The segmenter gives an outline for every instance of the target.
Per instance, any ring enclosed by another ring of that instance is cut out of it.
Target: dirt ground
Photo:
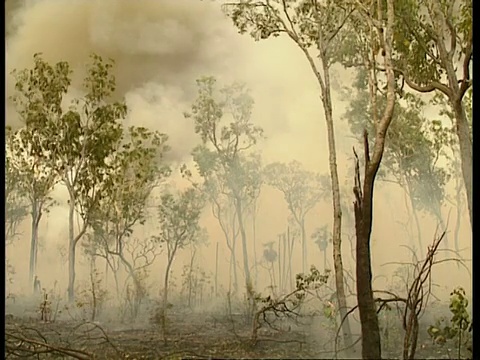
[[[313,327],[305,323],[297,327],[293,324],[282,324],[281,329],[262,328],[259,332],[257,344],[253,345],[250,340],[251,326],[247,326],[241,319],[236,319],[231,316],[215,316],[207,314],[169,314],[167,343],[165,344],[160,328],[156,325],[148,322],[144,324],[120,324],[62,320],[47,323],[31,317],[6,316],[5,339],[6,359],[27,358],[54,359],[210,359],[260,359],[265,358],[274,359],[334,359],[332,334],[321,335],[317,332],[308,331]],[[416,359],[429,359],[455,358],[453,350],[448,351],[433,344],[426,336],[420,336]],[[386,358],[401,358],[401,339],[392,328],[388,348],[383,353]],[[360,358],[359,344],[357,344],[356,351],[351,357]],[[345,358],[344,353],[336,358]]]

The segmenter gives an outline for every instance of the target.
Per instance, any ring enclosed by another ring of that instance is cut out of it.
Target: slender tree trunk
[[[236,196],[235,201],[236,210],[237,214],[237,220],[238,220],[242,243],[243,257],[243,264],[245,276],[245,282],[248,289],[252,285],[249,266],[248,253],[246,234],[243,219],[242,213],[243,209],[242,206],[242,202],[239,196]]]
[[[239,293],[238,292],[238,281],[237,266],[236,253],[235,249],[236,245],[236,238],[234,234],[232,240],[231,259],[231,263],[230,261],[231,266],[231,270],[233,273],[233,286],[235,294]]]
[[[461,214],[463,206],[462,197],[462,187],[457,177],[456,184],[456,222],[454,231],[454,235],[455,249],[457,252],[460,251],[459,239],[459,235],[461,220]]]
[[[34,290],[33,283],[34,276],[36,272],[37,264],[38,235],[38,229],[40,221],[42,216],[42,212],[41,205],[37,202],[32,202],[31,221],[31,244],[30,251],[29,274],[29,282],[32,286],[32,290]]]
[[[294,281],[292,269],[292,260],[294,244],[294,239],[290,237],[290,229],[291,228],[287,227],[287,238],[289,249],[289,262],[288,275],[290,282],[290,291],[292,291],[294,287]]]
[[[172,255],[168,257],[168,260],[164,278],[164,288],[162,305],[162,314],[161,318],[164,344],[165,343],[167,343],[167,331],[166,327],[167,323],[166,316],[167,316],[168,298],[168,292],[169,276],[171,268],[175,254],[173,253]]]
[[[301,218],[299,225],[300,225],[301,232],[301,236],[302,246],[301,244],[302,250],[302,272],[306,274],[307,268],[307,253],[306,240],[306,236],[305,223],[304,218]]]
[[[282,285],[283,289],[281,290],[286,290],[287,286],[286,285],[287,280],[286,277],[286,267],[287,269],[286,261],[287,253],[288,251],[286,241],[286,236],[284,232],[282,235],[283,247],[283,252],[282,250],[283,258],[282,264],[283,262],[282,271]]]
[[[461,168],[467,196],[467,202],[471,226],[473,227],[473,196],[472,192],[473,186],[473,180],[472,173],[473,169],[472,150],[472,144],[469,127],[464,107],[461,99],[455,99],[452,101],[452,106],[454,111],[456,122],[456,132],[458,137],[461,157]]]
[[[256,217],[257,199],[255,199],[253,203],[253,207],[252,228],[253,245],[254,251],[254,288],[255,286],[256,288],[258,279],[257,260],[256,237]]]
[[[277,255],[278,261],[277,260],[278,268],[278,291],[281,295],[282,291],[282,279],[281,274],[282,276],[281,269],[282,269],[281,256],[282,252],[281,251],[281,235],[279,235],[278,240],[278,257]]]
[[[407,180],[405,180],[407,184],[408,190],[408,196],[410,201],[410,205],[412,210],[412,215],[413,215],[416,227],[417,236],[420,254],[422,259],[423,257],[425,252],[423,246],[421,234],[421,229],[417,211],[415,207],[414,200],[412,194],[412,188],[411,183]]]
[[[76,251],[74,231],[74,208],[75,204],[72,196],[70,197],[69,214],[69,231],[68,262],[69,260],[68,267],[69,271],[68,272],[69,276],[68,287],[68,301],[73,304],[75,296],[74,288],[75,284],[75,261]]]
[[[217,241],[216,246],[215,264],[215,297],[219,296],[218,295],[218,262],[219,248],[219,244]]]
[[[468,75],[460,82],[458,79],[456,68],[456,54],[451,54],[447,51],[445,39],[445,35],[448,31],[447,19],[440,8],[440,2],[432,1],[429,8],[434,27],[437,32],[437,37],[436,42],[438,49],[439,57],[445,69],[446,75],[449,85],[449,93],[444,93],[448,96],[455,118],[455,128],[459,141],[460,153],[462,172],[464,182],[467,196],[467,203],[471,225],[473,228],[473,197],[472,193],[473,185],[472,168],[473,170],[472,151],[472,140],[465,110],[463,103],[463,97],[469,86],[465,86],[470,78],[469,71],[470,58],[472,49],[472,33],[469,34],[470,38],[464,39],[471,43],[467,48],[465,55],[467,61],[463,65],[463,73]]]
[[[323,73],[325,82],[322,94],[322,98],[326,122],[329,154],[329,161],[332,189],[333,211],[333,253],[335,276],[335,280],[339,313],[342,319],[346,319],[343,323],[342,330],[345,347],[350,348],[353,344],[350,325],[347,315],[348,310],[345,289],[345,284],[342,254],[342,220],[341,197],[337,167],[336,148],[333,116],[331,96],[331,92],[328,63],[326,59],[322,58]]]
[[[188,284],[188,307],[190,308],[192,307],[192,303],[191,301],[193,285],[192,283],[193,273],[194,260],[195,258],[196,250],[194,250],[191,257],[190,264],[188,279],[189,279]]]
[[[92,300],[92,309],[91,322],[95,321],[97,313],[97,303],[96,282],[95,273],[96,269],[95,258],[92,254],[90,261],[90,280],[91,284]]]

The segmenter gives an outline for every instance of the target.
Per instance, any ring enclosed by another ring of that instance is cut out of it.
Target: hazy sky
[[[188,111],[195,94],[195,80],[202,75],[215,75],[221,84],[237,80],[246,82],[251,89],[255,100],[254,122],[265,129],[266,139],[259,146],[265,162],[299,160],[309,169],[322,173],[328,173],[328,156],[323,111],[315,78],[302,54],[288,39],[280,38],[257,42],[247,36],[239,35],[230,20],[224,17],[217,2],[193,0],[54,0],[32,1],[7,0],[7,24],[9,32],[6,53],[8,74],[13,68],[21,69],[31,65],[33,53],[42,52],[47,60],[53,62],[64,60],[70,63],[75,73],[73,88],[78,87],[83,76],[88,57],[92,52],[114,59],[119,96],[124,96],[130,111],[128,123],[147,126],[169,134],[172,150],[168,158],[179,163],[189,161],[189,153],[197,142],[190,119],[184,119],[183,112]],[[373,258],[378,272],[383,271],[379,266],[382,262],[396,260],[401,244],[409,243],[400,235],[396,235],[392,228],[402,229],[398,223],[404,214],[397,208],[404,205],[402,190],[393,186],[376,194],[376,207],[373,238]],[[340,178],[347,204],[352,205],[352,179],[347,176],[347,170],[352,164],[352,145],[356,144],[344,121],[339,121],[347,101],[334,92],[334,110]],[[281,197],[271,189],[261,196],[259,215],[259,243],[275,240],[278,233],[284,231],[288,211]],[[57,207],[50,213],[48,224],[42,224],[44,242],[50,251],[66,241],[67,220],[62,209]],[[331,204],[321,204],[312,211],[307,227],[310,234],[315,227],[331,223]],[[26,237],[11,252],[18,263],[27,263],[28,229],[26,225]],[[223,245],[221,235],[213,220],[207,217],[205,221],[213,242],[217,240]],[[332,74],[336,83],[341,84],[351,79],[351,74],[336,67]],[[424,242],[431,239],[434,226],[430,220],[424,218],[425,230]],[[314,262],[321,258],[317,248],[309,244],[309,258]],[[15,114],[9,103],[6,122],[15,124]],[[462,231],[465,246],[470,245],[467,220]],[[39,267],[45,278],[52,271],[39,259]],[[47,263],[54,263],[58,256],[54,250]],[[10,77],[7,83],[7,95],[12,91],[13,85]],[[211,256],[212,252],[204,251],[203,257]],[[62,199],[62,192],[55,195]],[[350,207],[343,212],[353,211]],[[347,252],[344,257],[351,258]],[[345,235],[344,242],[349,243]]]

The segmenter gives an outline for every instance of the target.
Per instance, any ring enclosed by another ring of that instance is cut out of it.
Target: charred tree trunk
[[[372,224],[372,213],[373,193],[376,170],[370,165],[368,142],[368,135],[366,130],[364,134],[365,160],[365,172],[363,186],[362,185],[357,154],[354,150],[356,160],[355,167],[355,180],[354,193],[355,197],[354,208],[356,237],[357,241],[356,248],[356,261],[357,297],[360,316],[362,335],[362,355],[363,359],[381,359],[381,343],[379,325],[375,303],[373,295],[370,244],[370,239]]]
[[[374,25],[369,13],[363,15],[372,28],[376,30],[378,40],[383,49],[382,53],[387,83],[386,90],[386,104],[381,118],[378,117],[376,100],[378,89],[378,84],[376,76],[376,53],[372,45],[370,51],[364,55],[365,66],[369,71],[368,80],[373,121],[375,125],[375,140],[371,159],[367,131],[364,131],[364,179],[362,185],[357,154],[354,149],[355,161],[355,185],[353,190],[355,197],[354,207],[356,238],[356,258],[357,299],[360,316],[362,336],[362,359],[381,359],[381,340],[377,313],[372,290],[372,275],[370,245],[370,239],[372,228],[374,186],[375,180],[384,152],[387,132],[392,120],[396,97],[395,92],[395,78],[392,59],[393,30],[395,18],[394,0],[387,0],[386,5],[386,23],[384,23],[384,3],[380,1],[377,3],[376,20],[385,25]],[[372,42],[375,42],[372,31]]]

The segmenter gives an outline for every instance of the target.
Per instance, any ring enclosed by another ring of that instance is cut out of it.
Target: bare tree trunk
[[[74,302],[75,292],[74,293],[75,279],[75,261],[76,251],[74,231],[74,208],[75,204],[72,197],[70,197],[69,214],[69,234],[68,259],[69,263],[68,265],[69,273],[68,271],[69,276],[68,285],[68,300],[71,304]]]
[[[306,240],[306,236],[305,223],[304,218],[301,218],[299,223],[301,232],[301,238],[302,244],[301,242],[302,252],[302,272],[306,274],[307,268],[307,253]]]
[[[237,215],[237,220],[238,220],[242,243],[243,257],[243,264],[245,276],[245,281],[247,289],[252,285],[249,266],[247,242],[245,229],[243,221],[242,211],[243,211],[242,207],[242,203],[240,197],[236,195],[235,202],[236,209]]]
[[[362,355],[363,359],[381,359],[381,342],[379,326],[375,302],[373,297],[370,240],[372,224],[373,202],[373,193],[376,170],[370,166],[368,143],[368,136],[365,130],[364,138],[365,156],[365,172],[363,186],[362,185],[359,167],[358,158],[356,158],[355,175],[355,185],[354,189],[355,199],[354,205],[357,243],[356,248],[356,263],[357,295],[360,317],[362,333]]]
[[[253,246],[254,248],[254,287],[258,286],[257,285],[258,278],[257,259],[256,238],[256,217],[257,203],[257,199],[255,199],[253,203],[252,227]]]
[[[215,297],[219,296],[218,295],[218,256],[219,248],[219,244],[217,241],[216,246],[215,264],[215,289]]]
[[[361,324],[362,336],[362,359],[381,359],[381,339],[375,301],[373,296],[372,281],[372,271],[370,245],[373,216],[373,200],[375,179],[383,156],[388,128],[392,120],[396,100],[395,89],[395,77],[393,68],[392,57],[393,28],[395,19],[394,0],[387,0],[386,24],[383,9],[384,4],[381,0],[377,2],[375,16],[382,25],[374,25],[370,14],[364,14],[372,30],[376,30],[379,42],[383,49],[382,52],[386,77],[386,104],[381,118],[378,117],[376,100],[378,89],[376,74],[376,52],[370,43],[370,53],[365,54],[365,64],[369,72],[368,80],[373,121],[375,125],[375,139],[372,158],[370,154],[367,130],[364,133],[364,180],[362,185],[357,154],[354,152],[356,160],[355,166],[354,207],[356,236],[357,240],[356,253],[357,298]]]
[[[39,225],[42,215],[42,206],[38,202],[34,201],[32,202],[31,221],[31,242],[30,251],[29,274],[29,282],[32,286],[33,291],[33,281],[37,266],[37,260],[38,238],[38,229]]]
[[[455,98],[452,102],[452,106],[454,111],[456,122],[456,132],[459,139],[462,173],[467,196],[467,202],[469,213],[469,217],[472,228],[473,226],[473,197],[472,193],[473,183],[472,170],[473,166],[472,153],[472,143],[470,135],[470,132],[464,107],[461,99]]]
[[[169,277],[171,268],[175,254],[174,252],[173,254],[169,254],[168,259],[167,265],[164,278],[164,287],[162,307],[161,320],[162,329],[163,333],[163,338],[165,345],[167,342],[167,322],[166,315],[167,317],[168,297],[168,291]]]
[[[322,93],[322,97],[328,136],[329,161],[332,189],[333,211],[333,254],[338,307],[341,318],[345,319],[342,326],[342,331],[346,349],[350,348],[353,344],[350,325],[347,315],[348,310],[346,298],[344,273],[342,255],[342,220],[341,197],[337,167],[335,138],[331,94],[329,71],[327,60],[322,58],[323,73],[325,82]]]
[[[407,185],[408,189],[408,196],[410,201],[410,205],[412,210],[412,214],[414,218],[415,222],[418,240],[419,249],[422,259],[425,253],[423,246],[421,234],[421,229],[417,211],[415,207],[414,200],[412,194],[412,187],[410,182],[406,180]]]
[[[460,182],[457,177],[456,184],[456,221],[455,225],[454,234],[455,249],[457,252],[460,251],[459,239],[459,235],[461,220],[461,214],[463,206],[462,197],[462,187]]]

